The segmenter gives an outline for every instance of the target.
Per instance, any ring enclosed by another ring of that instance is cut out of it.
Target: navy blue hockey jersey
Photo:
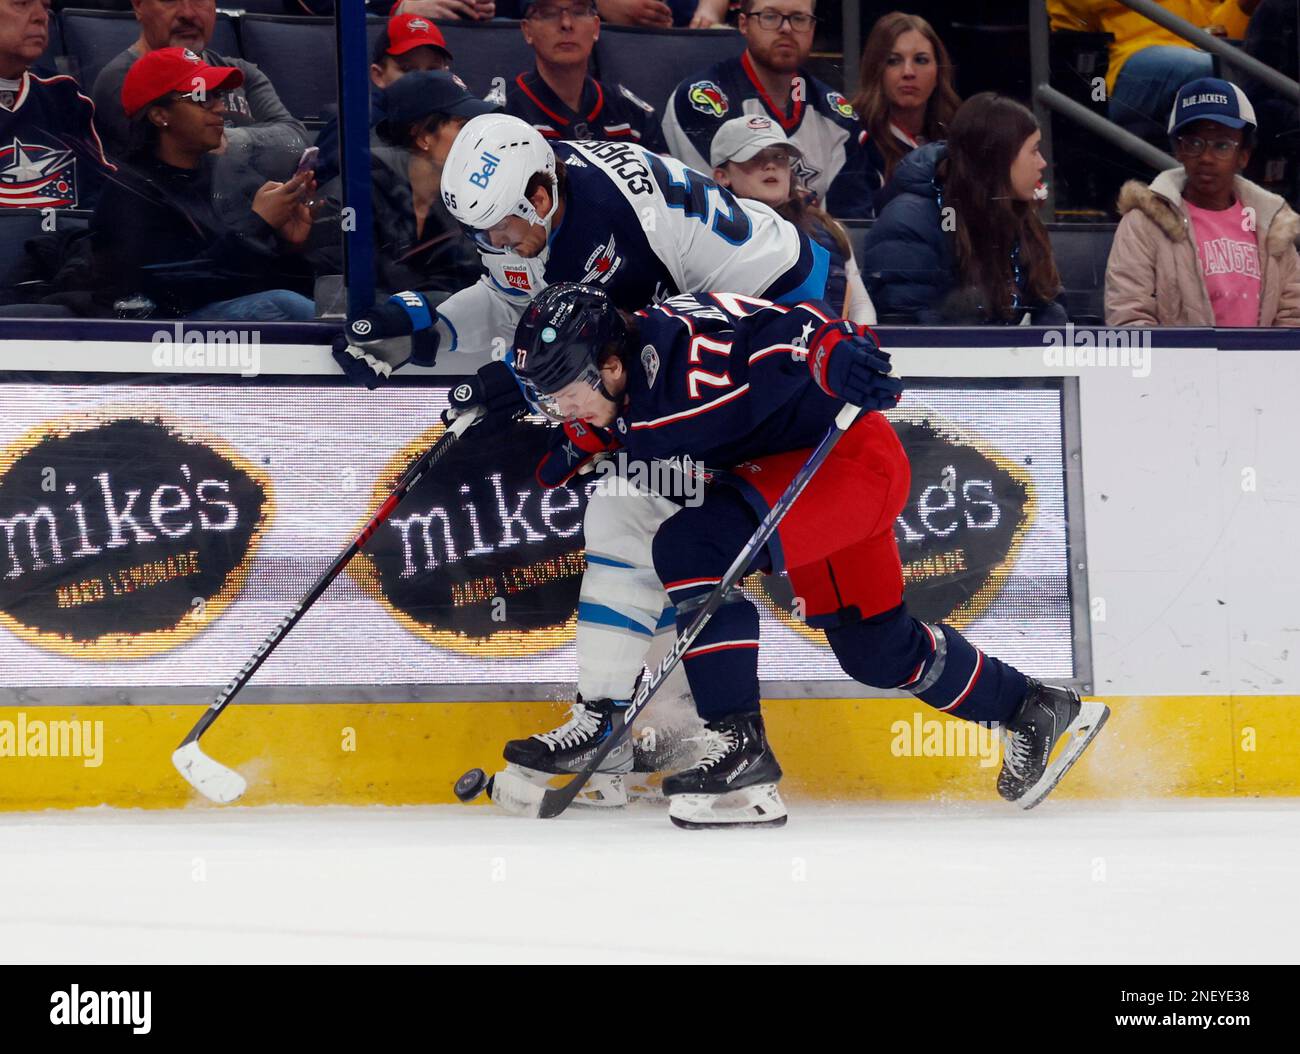
[[[94,207],[105,174],[116,169],[106,158],[98,135],[93,125],[94,103],[80,91],[76,80],[68,76],[40,77],[26,70],[23,75],[11,109],[0,105],[0,207],[85,209]]]
[[[809,342],[819,326],[835,318],[823,302],[805,302],[788,308],[757,298],[719,292],[676,296],[639,314],[639,361],[630,362],[625,404],[613,426],[625,451],[638,461],[687,457],[713,468],[727,468],[758,457],[813,446],[824,436],[844,403],[825,394],[814,382],[807,363]]]
[[[660,131],[660,123],[653,107],[620,84],[603,84],[588,75],[579,105],[576,112],[556,95],[535,70],[519,74],[506,88],[504,101],[490,95],[489,100],[502,102],[505,112],[526,121],[549,140],[624,140],[636,142],[657,153],[667,152]]]
[[[870,218],[873,214],[871,180],[856,113],[842,93],[802,71],[794,77],[790,104],[784,111],[778,108],[759,82],[747,53],[722,61],[677,86],[669,100],[664,119],[664,136],[670,152],[693,168],[711,172],[710,149],[714,135],[725,121],[745,115],[766,116],[777,123],[802,154],[793,171],[802,184],[816,193],[827,210],[838,218]]]

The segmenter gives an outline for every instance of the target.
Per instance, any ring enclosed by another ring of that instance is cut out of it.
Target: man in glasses
[[[1241,176],[1249,160],[1257,129],[1254,107],[1240,87],[1218,78],[1200,78],[1180,88],[1167,126],[1180,167],[1163,172],[1147,187],[1134,180],[1123,186],[1118,203],[1122,216],[1108,262],[1106,281],[1106,316],[1108,325],[1175,325],[1235,327],[1300,326],[1300,263],[1294,243],[1300,228],[1300,219],[1282,199]]]
[[[873,213],[865,152],[859,142],[857,115],[843,94],[807,73],[803,68],[812,47],[816,25],[815,0],[743,0],[739,24],[748,46],[738,58],[724,60],[679,84],[669,99],[664,119],[664,136],[670,152],[691,167],[708,171],[712,139],[724,122],[745,115],[766,116],[778,124],[802,155],[794,174],[800,184],[818,198],[818,203],[837,218],[869,218]]]
[[[506,112],[529,123],[548,140],[612,140],[636,142],[658,153],[665,150],[654,108],[621,84],[603,84],[588,74],[591,53],[600,34],[600,21],[595,0],[523,0],[522,36],[535,53],[535,69],[518,75],[508,86],[501,102]]]

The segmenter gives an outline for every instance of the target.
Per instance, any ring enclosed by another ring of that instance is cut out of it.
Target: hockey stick
[[[207,756],[198,744],[200,738],[311,606],[316,602],[422,477],[447,454],[455,443],[486,412],[480,407],[472,407],[458,415],[438,440],[406,469],[387,498],[352,542],[336,559],[299,603],[276,625],[240,670],[222,690],[172,756],[173,765],[192,786],[211,801],[225,804],[238,800],[246,790],[246,781],[239,773]]]
[[[622,741],[631,725],[682,658],[722,603],[725,596],[745,575],[750,564],[776,530],[780,522],[829,455],[837,442],[858,417],[861,408],[847,403],[836,416],[834,424],[794,477],[735,559],[687,629],[679,634],[675,643],[656,668],[643,678],[638,691],[626,707],[614,711],[610,733],[592,758],[580,772],[560,787],[546,790],[538,806],[537,817],[545,819],[560,815],[572,802],[609,753]]]

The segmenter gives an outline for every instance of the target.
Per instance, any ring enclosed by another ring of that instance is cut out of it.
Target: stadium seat
[[[64,53],[61,28],[57,14],[51,10],[48,25],[49,36],[46,49],[33,65],[36,72],[45,76],[63,72],[59,64],[59,59]]]
[[[1115,230],[1115,225],[1104,223],[1057,223],[1048,225],[1053,252],[1062,281],[1070,320],[1083,325],[1104,325],[1104,284],[1106,267]],[[861,263],[866,236],[872,222],[844,222],[850,238],[855,258]]]
[[[8,295],[10,286],[26,265],[26,241],[41,234],[42,211],[37,209],[5,208],[0,210],[0,288]]]
[[[244,58],[257,65],[270,80],[281,100],[295,117],[305,120],[320,119],[324,106],[337,106],[336,39],[334,20],[329,18],[292,17],[250,14],[242,17],[240,25]]]
[[[602,81],[621,84],[653,106],[661,117],[669,97],[679,83],[719,61],[739,55],[745,49],[745,40],[738,32],[718,30],[658,30],[606,25],[602,27],[594,55],[599,77]]]
[[[1054,255],[1063,284],[1069,316],[1075,323],[1089,325],[1104,325],[1104,286],[1106,267],[1115,232],[1115,225],[1106,223],[1048,224]]]
[[[465,82],[471,92],[482,98],[492,91],[496,77],[507,83],[522,72],[532,69],[534,64],[533,52],[524,40],[517,21],[495,20],[481,23],[455,22],[437,22],[453,56],[452,68]]]
[[[64,48],[71,61],[70,71],[87,92],[91,90],[98,75],[104,66],[139,38],[139,25],[132,12],[112,12],[70,8],[64,10],[60,16]],[[224,12],[218,14],[210,47],[220,54],[232,57],[241,55],[233,18]]]

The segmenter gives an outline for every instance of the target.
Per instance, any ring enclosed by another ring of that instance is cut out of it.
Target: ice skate
[[[1073,690],[1049,686],[1030,678],[1026,697],[1012,719],[1003,729],[1004,758],[997,782],[998,793],[1005,799],[1028,809],[1040,803],[1061,780],[1101,729],[1109,715],[1109,708],[1099,703],[1083,703]]]
[[[580,771],[596,753],[613,729],[612,717],[619,704],[609,699],[585,700],[579,694],[571,708],[568,719],[557,729],[506,743],[503,754],[508,763],[507,770],[538,786],[549,786],[556,775],[570,774]],[[629,738],[613,749],[575,800],[575,804],[603,807],[624,806],[628,800],[623,778],[633,769],[633,745]]]
[[[676,826],[691,829],[743,826],[781,826],[786,822],[787,812],[776,786],[782,776],[782,771],[767,742],[762,716],[757,714],[736,714],[705,724],[705,753],[694,767],[665,778],[662,791],[669,799],[669,817]]]

